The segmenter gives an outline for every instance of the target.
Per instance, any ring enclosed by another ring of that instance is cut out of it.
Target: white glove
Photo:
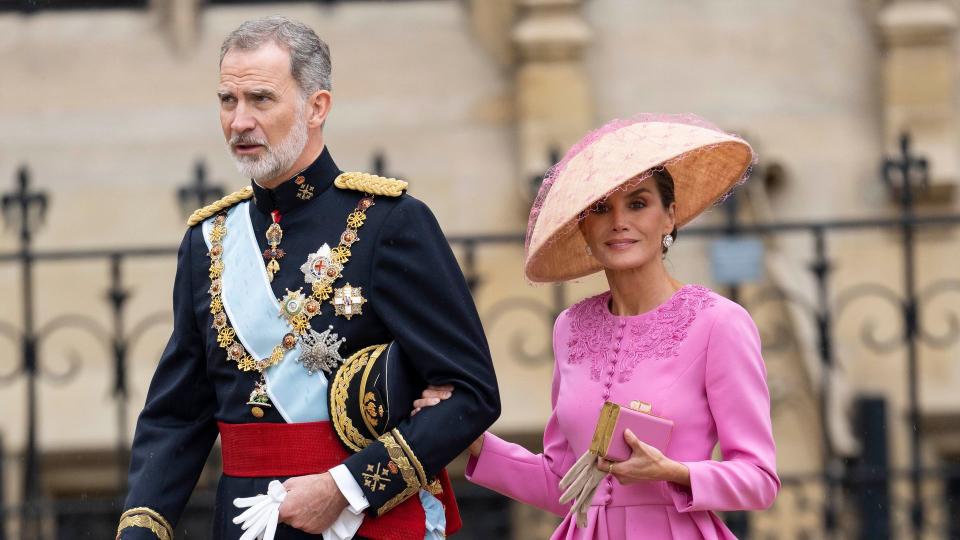
[[[559,486],[563,492],[559,499],[560,504],[565,504],[570,501],[575,501],[569,511],[575,515],[577,526],[581,528],[585,527],[587,523],[586,514],[598,485],[606,474],[596,468],[598,457],[588,450],[575,463],[560,481]]]
[[[233,519],[233,523],[239,524],[245,532],[239,540],[273,540],[278,525],[279,515],[279,507],[285,498],[287,492],[279,481],[273,480],[268,487],[268,493],[246,498],[238,498],[234,500],[234,505],[238,508],[247,508],[244,512]],[[363,514],[353,512],[350,507],[346,507],[331,527],[322,533],[324,540],[350,540],[355,535],[363,520]]]
[[[268,493],[246,498],[236,498],[233,503],[237,508],[248,508],[232,520],[234,524],[238,524],[245,531],[239,540],[273,540],[278,523],[279,515],[279,507],[285,498],[287,493],[280,481],[274,480],[268,484]]]

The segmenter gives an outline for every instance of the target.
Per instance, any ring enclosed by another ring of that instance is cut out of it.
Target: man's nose
[[[236,108],[232,119],[230,125],[231,130],[234,134],[243,133],[253,130],[256,126],[255,118],[241,102]]]

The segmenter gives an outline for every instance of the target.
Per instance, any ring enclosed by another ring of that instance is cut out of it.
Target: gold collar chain
[[[299,341],[311,336],[310,320],[321,312],[321,303],[330,300],[334,283],[342,276],[342,272],[351,257],[351,246],[359,240],[358,230],[366,221],[366,211],[374,205],[373,196],[368,195],[359,201],[356,208],[349,214],[345,231],[341,234],[338,246],[330,251],[330,263],[320,277],[313,282],[310,297],[305,297],[300,290],[288,293],[280,302],[282,314],[286,319],[291,329],[273,349],[271,355],[264,359],[255,359],[236,338],[236,332],[231,325],[224,309],[222,297],[222,277],[225,270],[223,240],[227,236],[226,213],[216,215],[210,234],[210,259],[209,274],[211,285],[208,291],[211,297],[210,310],[213,320],[212,326],[217,332],[217,344],[225,350],[228,361],[236,362],[241,372],[254,371],[261,373],[261,377],[250,397],[248,404],[254,405],[253,416],[262,417],[264,412],[258,406],[270,406],[262,373],[267,368],[278,363],[288,351],[294,348]],[[335,342],[337,336],[333,334],[330,345],[337,346],[343,341]]]

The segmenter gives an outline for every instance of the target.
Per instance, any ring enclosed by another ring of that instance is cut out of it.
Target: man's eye
[[[264,103],[270,101],[270,97],[268,96],[263,95],[259,95],[254,98],[257,103]]]
[[[220,100],[222,104],[231,104],[235,102],[235,98],[232,96],[221,96]]]

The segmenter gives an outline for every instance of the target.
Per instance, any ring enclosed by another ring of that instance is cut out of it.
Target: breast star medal
[[[310,328],[310,319],[314,316],[320,313],[320,302],[314,298],[305,296],[301,288],[295,291],[291,291],[287,288],[287,293],[280,303],[280,316],[285,318],[296,336],[297,335],[305,335]]]
[[[332,302],[337,316],[342,316],[349,320],[354,316],[362,315],[362,305],[368,301],[362,295],[362,287],[353,287],[348,283],[341,287],[335,290]]]
[[[315,252],[308,255],[307,261],[300,268],[305,277],[305,281],[309,284],[320,283],[327,284],[331,284],[336,277],[338,277],[343,269],[343,264],[335,260],[334,253],[326,242]]]
[[[303,350],[300,356],[297,360],[307,371],[310,376],[321,370],[329,374],[341,364],[343,363],[343,359],[339,352],[339,347],[346,339],[339,338],[338,334],[332,332],[334,326],[330,326],[324,332],[319,333],[312,329],[300,339]]]

